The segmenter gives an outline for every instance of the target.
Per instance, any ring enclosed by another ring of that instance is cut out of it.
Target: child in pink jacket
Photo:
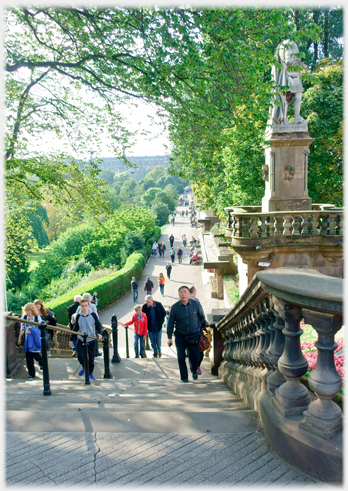
[[[140,356],[145,359],[145,337],[147,334],[147,317],[142,311],[142,305],[137,305],[134,307],[135,313],[132,318],[132,320],[123,325],[128,326],[134,324],[134,344],[135,358],[139,358],[139,351],[138,346],[140,341]]]

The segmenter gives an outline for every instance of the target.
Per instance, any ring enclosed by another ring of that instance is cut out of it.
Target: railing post
[[[113,313],[111,320],[112,331],[113,341],[113,354],[112,363],[120,362],[121,358],[118,352],[118,329],[117,316]]]
[[[109,337],[107,329],[104,329],[104,330],[102,334],[103,340],[103,344],[104,364],[104,378],[109,379],[113,378],[110,372],[109,357]]]
[[[129,355],[129,350],[128,333],[128,326],[124,326],[125,328],[126,345],[126,358],[127,358],[131,357]]]
[[[300,382],[300,378],[305,374],[308,368],[308,363],[302,353],[300,342],[300,337],[303,332],[300,328],[300,322],[302,319],[302,309],[273,296],[273,302],[285,322],[285,329],[282,331],[285,336],[285,342],[284,351],[278,362],[279,371],[285,376],[286,382],[276,389],[275,394],[274,403],[280,413],[284,416],[300,415],[307,409],[310,399],[307,388]]]
[[[337,315],[333,315],[320,312],[314,312],[303,308],[303,314],[305,322],[313,326],[318,334],[318,340],[315,344],[318,350],[318,356],[316,365],[313,371],[309,374],[308,382],[311,389],[319,398],[311,402],[308,408],[304,413],[304,419],[300,422],[299,426],[327,440],[329,440],[342,431],[342,412],[340,408],[332,399],[342,386],[342,381],[340,376],[336,370],[334,358],[334,350],[338,347],[333,338],[342,325],[342,317]]]
[[[86,332],[83,332],[82,334],[83,338],[83,342],[82,342],[84,354],[84,365],[85,385],[90,385],[89,374],[89,360],[88,353],[87,336],[88,336]]]
[[[47,350],[46,329],[47,325],[45,321],[40,321],[41,341],[42,362],[43,366],[43,389],[44,387],[43,395],[46,396],[51,395],[50,385],[49,378],[49,372],[47,354]]]

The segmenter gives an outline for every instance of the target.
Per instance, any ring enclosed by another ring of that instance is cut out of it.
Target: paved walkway
[[[49,371],[52,395],[44,397],[41,371],[34,381],[28,381],[25,369],[6,383],[6,486],[80,487],[93,486],[131,487],[222,486],[271,485],[281,488],[287,485],[304,486],[314,484],[313,480],[285,463],[268,449],[258,427],[257,413],[249,409],[216,377],[209,373],[209,359],[203,358],[202,373],[198,380],[183,385],[180,381],[175,351],[166,347],[166,335],[162,341],[162,359],[135,359],[131,349],[131,358],[125,359],[124,329],[119,327],[119,351],[122,361],[111,365],[112,379],[103,379],[103,358],[97,358],[94,373],[97,380],[86,386],[78,374],[80,367],[75,358],[49,358]],[[177,289],[182,284],[195,285],[207,316],[212,308],[224,307],[224,302],[210,298],[209,286],[203,284],[201,265],[189,265],[187,252],[182,265],[174,264],[171,282],[167,280],[164,299],[156,287],[154,298],[167,306],[178,300]],[[131,319],[134,303],[130,293],[101,313],[102,322],[108,325],[114,312],[122,322]],[[175,226],[168,226],[162,237],[168,247],[168,235],[173,232],[176,247],[184,231],[189,239],[199,231],[189,227],[189,220],[178,218]],[[166,258],[150,258],[139,283],[143,287],[147,275],[155,282],[158,273],[163,272],[169,254]],[[144,293],[140,290],[139,303],[144,302]]]
[[[202,267],[202,261],[198,264],[189,265],[189,246],[183,247],[181,237],[185,233],[189,243],[193,235],[197,239],[199,235],[199,229],[190,227],[190,221],[189,217],[179,217],[177,212],[177,218],[174,226],[168,224],[159,240],[165,242],[167,249],[164,257],[150,257],[144,269],[141,277],[138,281],[139,285],[139,294],[138,303],[143,304],[145,301],[144,285],[147,277],[150,277],[155,286],[153,293],[154,299],[162,303],[165,308],[179,300],[178,293],[178,288],[182,285],[195,286],[197,290],[197,295],[203,306],[206,317],[213,309],[225,307],[225,301],[211,298],[210,286],[206,281],[206,276]],[[100,312],[100,317],[102,324],[111,325],[111,318],[114,313],[120,322],[124,323],[130,320],[134,312],[134,304],[131,291],[109,307]],[[169,254],[170,247],[169,238],[170,234],[174,234],[174,247],[176,251],[179,245],[184,251],[182,263],[179,264],[176,257],[174,262],[170,281],[166,276],[166,264],[171,261]],[[123,327],[119,325],[119,352],[121,357],[125,355],[125,331]],[[164,297],[161,296],[157,282],[157,276],[162,272],[166,279]],[[164,331],[162,338],[163,353],[167,353],[167,339]],[[177,211],[178,212],[187,208],[178,206]],[[130,331],[130,342],[133,338],[132,333]]]

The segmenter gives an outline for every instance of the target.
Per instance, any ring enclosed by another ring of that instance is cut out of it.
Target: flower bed
[[[317,361],[317,355],[318,353],[315,344],[316,341],[308,340],[301,342],[301,346],[302,352],[304,356],[308,362],[308,370],[307,374],[314,369]],[[345,338],[341,337],[335,340],[338,346],[335,350],[334,354],[335,366],[337,371],[342,379],[342,386],[344,386],[344,339]],[[302,324],[301,329],[311,328],[311,326],[307,326]]]

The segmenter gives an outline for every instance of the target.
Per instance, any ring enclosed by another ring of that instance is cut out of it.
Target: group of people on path
[[[179,301],[168,307],[166,312],[161,302],[155,301],[151,295],[146,296],[144,305],[137,304],[134,308],[135,312],[131,320],[121,325],[126,326],[134,325],[134,350],[136,358],[146,358],[145,347],[145,339],[148,333],[150,339],[153,352],[153,358],[162,358],[161,346],[162,332],[164,320],[166,319],[167,344],[170,348],[173,344],[173,334],[174,336],[181,381],[188,382],[188,369],[186,363],[186,357],[188,357],[193,379],[197,381],[198,375],[202,374],[200,366],[203,359],[204,352],[199,350],[199,344],[202,333],[206,326],[212,325],[206,319],[200,302],[196,296],[196,288],[183,285],[178,289]]]

